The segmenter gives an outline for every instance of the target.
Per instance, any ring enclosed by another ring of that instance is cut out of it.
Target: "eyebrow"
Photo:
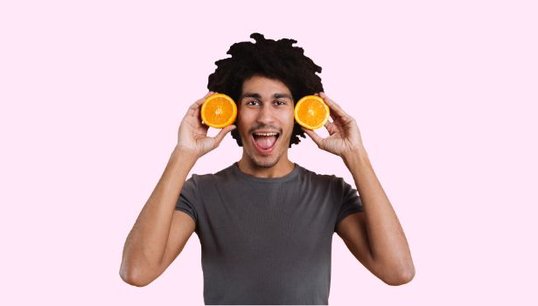
[[[242,100],[244,98],[250,98],[261,99],[261,95],[257,93],[247,93],[249,92],[245,93],[240,96],[240,100]],[[272,97],[276,99],[282,98],[286,98],[292,100],[293,102],[293,99],[291,95],[283,93],[275,93]]]

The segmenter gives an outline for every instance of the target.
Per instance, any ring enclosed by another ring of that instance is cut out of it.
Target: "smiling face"
[[[239,163],[240,169],[245,172],[256,176],[275,177],[284,175],[293,169],[293,165],[288,159],[287,152],[294,125],[294,103],[291,92],[285,84],[278,80],[260,76],[253,76],[243,82],[242,93],[238,102],[238,117],[236,122],[243,146],[243,155]]]

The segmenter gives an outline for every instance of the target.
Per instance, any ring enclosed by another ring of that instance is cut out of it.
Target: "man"
[[[371,166],[355,120],[324,94],[320,78],[315,74],[322,69],[303,54],[303,49],[293,46],[294,39],[269,40],[256,33],[251,35],[257,43],[243,42],[232,45],[228,53],[231,57],[216,62],[218,68],[209,78],[209,93],[190,107],[179,127],[178,141],[162,177],[141,212],[126,241],[120,275],[128,283],[137,286],[145,286],[159,276],[179,254],[193,232],[199,236],[202,248],[202,264],[204,276],[204,298],[206,304],[327,304],[330,286],[331,243],[334,231],[342,238],[353,255],[368,269],[387,284],[398,285],[409,282],[414,277],[414,268],[406,238],[395,213]],[[288,160],[288,148],[299,142],[305,132],[321,149],[340,156],[354,178],[357,191],[339,177],[316,174]],[[206,97],[215,92],[229,94],[238,105],[238,116],[234,125],[224,128],[214,137],[207,137],[208,128],[200,121],[200,108]],[[318,94],[330,107],[332,121],[325,125],[330,135],[326,138],[321,137],[314,131],[301,129],[294,121],[294,102],[307,94]],[[241,159],[232,166],[210,175],[194,175],[186,181],[188,173],[201,156],[217,147],[229,131],[243,149]]]

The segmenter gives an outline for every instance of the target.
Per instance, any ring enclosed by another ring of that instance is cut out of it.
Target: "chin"
[[[254,166],[262,168],[269,168],[273,167],[278,164],[279,158],[263,159],[265,158],[252,157],[251,155],[251,160]]]
[[[266,169],[276,167],[281,162],[284,157],[287,149],[282,143],[289,143],[289,140],[285,141],[285,137],[278,137],[282,134],[277,132],[276,139],[274,145],[268,152],[264,152],[264,148],[259,148],[256,144],[255,137],[251,136],[248,143],[243,142],[243,146],[244,152],[248,158],[249,162],[252,167],[260,168],[264,168]]]

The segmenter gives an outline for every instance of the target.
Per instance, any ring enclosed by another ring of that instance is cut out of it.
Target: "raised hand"
[[[206,98],[215,92],[209,92],[203,97],[190,106],[180,125],[178,133],[178,141],[176,149],[194,154],[198,158],[217,147],[228,132],[234,129],[236,125],[231,125],[224,128],[214,137],[208,137],[207,134],[209,127],[201,123],[200,109]]]
[[[364,149],[359,129],[354,118],[345,113],[341,107],[322,92],[318,94],[330,108],[330,115],[332,119],[332,122],[328,122],[324,125],[330,135],[324,139],[313,130],[303,129],[312,139],[316,143],[319,148],[344,158],[349,154],[354,154],[359,151]]]

